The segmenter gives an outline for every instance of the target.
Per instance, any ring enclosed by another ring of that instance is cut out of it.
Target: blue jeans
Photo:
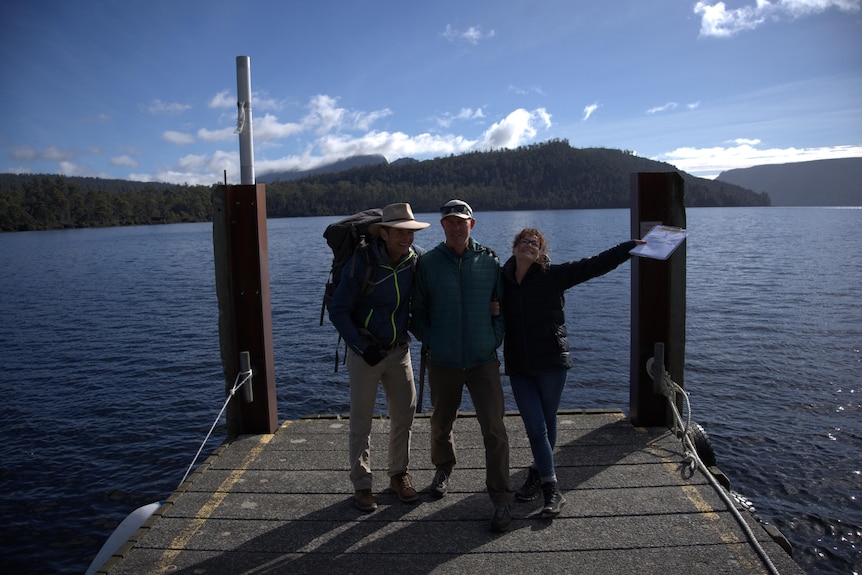
[[[557,436],[557,413],[567,376],[567,368],[532,376],[517,376],[513,375],[509,377],[514,397],[520,412],[530,444],[535,466],[544,480],[555,476],[553,453]]]

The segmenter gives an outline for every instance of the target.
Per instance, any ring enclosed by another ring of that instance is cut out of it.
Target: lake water
[[[4,449],[0,471],[0,568],[6,573],[82,573],[117,523],[136,507],[165,498],[177,487],[224,402],[210,223],[0,234],[0,349],[4,350],[0,411]],[[760,518],[777,526],[794,546],[794,556],[808,575],[862,573],[862,257],[862,208],[705,208],[687,210],[687,334],[685,380],[695,420],[708,430],[720,466],[736,490],[752,501]],[[320,303],[331,257],[321,232],[334,218],[300,218],[268,221],[273,329],[279,421],[315,413],[347,413],[349,400],[346,371],[333,372],[336,332],[328,322],[319,327]],[[566,314],[576,363],[563,400],[563,408],[615,407],[628,411],[630,292],[630,265],[568,291]],[[550,240],[554,262],[587,257],[629,238],[629,210],[478,213],[474,237],[505,257],[517,230],[528,225],[542,229]],[[443,238],[435,224],[416,235],[417,244],[431,248]],[[200,462],[226,437],[222,421],[201,456]],[[504,378],[509,409],[516,407]],[[418,214],[417,219],[435,222],[435,215]]]

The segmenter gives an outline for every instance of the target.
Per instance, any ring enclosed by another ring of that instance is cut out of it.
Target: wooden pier
[[[560,517],[552,521],[540,519],[541,497],[533,502],[512,502],[513,521],[509,533],[495,534],[488,530],[492,507],[484,488],[484,451],[476,417],[464,413],[454,426],[458,460],[448,496],[436,501],[423,492],[418,503],[403,503],[389,489],[385,469],[388,421],[375,419],[372,440],[372,463],[375,467],[374,492],[380,509],[367,515],[354,507],[347,463],[348,420],[339,416],[285,421],[274,434],[245,435],[219,447],[99,572],[112,575],[173,574],[269,574],[338,573],[394,575],[444,573],[494,574],[541,573],[615,574],[640,573],[766,574],[803,575],[803,571],[770,533],[746,509],[740,512],[749,529],[742,528],[717,488],[702,472],[686,473],[682,444],[667,428],[635,428],[621,411],[608,411],[568,411],[560,414],[556,458],[558,478],[567,502]],[[417,489],[426,489],[434,474],[429,455],[429,419],[418,415],[414,426],[411,471]],[[522,484],[532,457],[519,415],[508,413],[512,489]],[[749,538],[753,534],[762,551]]]

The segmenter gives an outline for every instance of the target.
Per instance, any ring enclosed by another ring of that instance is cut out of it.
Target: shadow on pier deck
[[[556,457],[559,482],[568,502],[559,518],[550,522],[538,517],[542,501],[512,503],[513,522],[509,533],[495,535],[488,530],[492,504],[484,490],[484,451],[476,418],[464,414],[456,423],[455,433],[459,462],[453,474],[449,495],[434,501],[425,492],[417,504],[402,503],[389,489],[385,469],[388,421],[375,420],[372,442],[375,496],[381,507],[368,515],[354,508],[347,468],[348,420],[335,417],[286,421],[274,435],[245,436],[218,448],[105,567],[111,575],[172,574],[319,573],[394,574],[467,573],[473,574],[558,573],[603,574],[652,573],[767,574],[771,572],[713,485],[699,471],[690,476],[682,472],[683,457],[680,442],[665,428],[634,428],[620,411],[561,412]],[[426,488],[435,473],[429,461],[429,419],[421,415],[415,421],[411,470],[417,490]],[[512,489],[519,488],[532,457],[520,418],[510,413],[506,418],[511,447]],[[742,514],[776,571],[786,575],[802,575],[802,569],[746,510]]]

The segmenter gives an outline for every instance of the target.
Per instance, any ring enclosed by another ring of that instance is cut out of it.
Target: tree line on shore
[[[576,149],[563,139],[509,150],[478,152],[423,161],[402,160],[394,163],[383,163],[285,181],[280,179],[265,185],[268,218],[350,214],[363,209],[408,200],[416,212],[431,212],[453,197],[463,198],[482,211],[623,208],[630,205],[630,177],[636,172],[679,172],[673,166],[639,157],[627,151],[598,148]],[[18,231],[212,221],[211,195],[218,186],[182,185],[48,175],[0,174],[0,231]],[[685,182],[685,205],[691,207],[733,206],[770,206],[770,196],[727,183],[699,178],[680,172]]]

